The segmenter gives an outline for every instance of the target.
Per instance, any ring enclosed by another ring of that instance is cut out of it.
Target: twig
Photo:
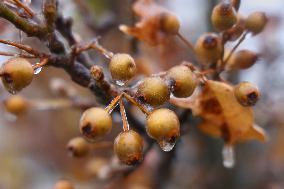
[[[45,58],[43,59],[38,63],[34,65],[33,64],[33,68],[34,70],[38,68],[42,67],[47,64],[49,60],[47,59],[49,58]]]
[[[194,52],[194,47],[191,42],[190,42],[184,37],[183,36],[181,33],[178,33],[177,35],[180,40],[181,38],[181,41],[185,43],[188,48],[193,52]]]

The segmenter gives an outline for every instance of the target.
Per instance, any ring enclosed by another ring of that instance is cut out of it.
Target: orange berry
[[[239,103],[244,106],[251,106],[255,105],[258,100],[259,100],[260,94],[260,93],[257,87],[253,84],[249,82],[242,82],[240,83],[234,87],[234,94]]]
[[[28,109],[29,104],[28,103],[26,99],[21,96],[15,95],[16,96],[12,96],[5,100],[4,103],[5,109],[9,112],[13,114],[18,115],[25,113]]]
[[[260,12],[252,12],[245,20],[245,28],[249,31],[255,35],[260,34],[258,33],[262,32],[265,27],[268,20],[268,19],[265,14],[266,13]]]
[[[161,30],[164,32],[168,34],[178,34],[180,26],[180,23],[177,17],[174,15],[170,13],[166,12],[167,13],[162,13],[160,16],[160,22]]]
[[[76,137],[72,139],[68,142],[67,147],[67,149],[73,157],[82,157],[86,155],[89,151],[89,145],[85,139],[81,137]]]

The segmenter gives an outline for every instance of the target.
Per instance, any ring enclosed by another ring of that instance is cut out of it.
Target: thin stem
[[[190,42],[184,37],[183,36],[181,33],[177,33],[178,38],[183,42],[185,43],[188,48],[190,48],[191,51],[194,52],[194,47],[191,42]]]
[[[117,96],[111,101],[111,103],[104,109],[110,114],[117,105],[120,99],[122,98],[123,94],[121,94]]]
[[[134,98],[129,95],[125,93],[123,93],[125,98],[130,102],[139,108],[142,112],[148,116],[150,113],[145,107],[135,100],[135,98]]]
[[[30,58],[39,58],[32,55],[23,54],[19,54],[7,52],[1,52],[0,50],[0,56],[8,56],[15,57]]]
[[[19,49],[26,51],[26,52],[35,56],[40,57],[43,55],[31,47],[26,45],[21,44],[11,41],[0,39],[0,43],[1,43],[13,46]]]
[[[122,98],[120,98],[119,103],[120,107],[120,111],[123,123],[123,131],[129,131],[129,124],[127,118],[125,109]]]
[[[27,14],[32,18],[33,18],[35,14],[34,13],[29,7],[19,0],[13,0],[14,3],[20,8],[24,9]]]
[[[99,44],[97,39],[95,39],[95,40],[88,44],[77,48],[76,50],[76,54],[79,54],[85,51],[89,50],[94,49],[98,51],[106,57],[106,58],[111,59],[113,57],[113,53],[109,51],[103,47]]]
[[[34,65],[33,64],[33,68],[34,70],[38,68],[42,67],[48,63],[49,61],[49,59],[47,58],[42,59],[39,63],[38,63]]]
[[[240,38],[238,42],[230,52],[228,56],[225,60],[225,63],[227,63],[233,54],[242,42],[245,40],[246,36],[248,33],[247,32],[243,34],[241,38]]]

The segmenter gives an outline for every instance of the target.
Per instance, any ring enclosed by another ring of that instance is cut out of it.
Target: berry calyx
[[[183,98],[191,96],[194,91],[196,87],[196,81],[192,72],[188,67],[183,65],[179,65],[172,68],[168,71],[167,76],[168,79],[171,84],[171,91],[175,97]]]
[[[262,32],[265,27],[268,20],[268,19],[265,14],[266,13],[260,12],[252,12],[245,20],[245,28],[250,32],[255,35],[260,34],[258,33]]]
[[[211,19],[213,26],[217,31],[224,31],[229,29],[235,25],[237,21],[237,15],[235,10],[233,6],[229,3],[219,3],[219,4],[215,6],[212,12]]]
[[[86,155],[89,151],[89,145],[85,139],[81,137],[76,137],[72,139],[68,142],[67,147],[67,149],[71,156],[72,155],[74,157],[82,157]]]
[[[205,63],[209,64],[215,62],[221,57],[222,51],[222,43],[221,39],[217,34],[213,33],[207,33],[200,36],[195,45],[195,51],[198,59],[201,63]]]
[[[102,108],[95,107],[87,110],[82,114],[80,121],[80,131],[83,135],[87,139],[91,141],[98,139],[104,136],[110,132],[112,128],[112,121],[111,117],[106,110]]]
[[[260,94],[260,93],[257,87],[253,84],[249,82],[242,82],[235,86],[234,89],[234,94],[237,100],[241,105],[246,106],[251,106],[255,105],[258,100],[259,100]]]
[[[112,57],[109,65],[109,69],[113,80],[120,81],[127,81],[133,78],[135,75],[137,71],[135,62],[133,58],[129,55],[127,54],[123,54],[117,53],[119,54],[116,54]]]
[[[163,104],[168,101],[170,97],[170,93],[169,88],[164,80],[159,77],[148,77],[150,78],[145,78],[143,82],[138,86],[138,88],[136,96],[138,99],[152,106],[158,106]]]
[[[168,34],[178,34],[180,26],[180,23],[177,17],[174,15],[170,13],[162,13],[160,16],[160,26],[162,31]]]
[[[128,130],[130,131],[125,131],[120,133],[116,138],[114,142],[114,151],[117,156],[122,163],[129,165],[135,165],[139,163],[143,160],[143,140],[141,136],[136,132],[132,130]]]
[[[21,96],[15,95],[10,97],[4,101],[4,105],[7,112],[17,115],[19,115],[25,113],[28,109],[29,105],[26,99]]]
[[[172,111],[168,109],[162,108],[163,109],[159,109],[155,110],[148,115],[147,120],[147,125],[146,129],[149,136],[154,139],[158,141],[158,142],[175,143],[177,139],[180,135],[180,123],[178,118],[176,114]]]
[[[2,67],[1,70],[2,81],[4,85],[8,92],[14,94],[29,85],[32,81],[34,73],[34,70],[30,62],[23,58],[12,58],[5,62]]]

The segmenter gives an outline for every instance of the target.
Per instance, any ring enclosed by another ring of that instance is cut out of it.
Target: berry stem
[[[192,43],[188,41],[181,33],[177,33],[178,38],[183,42],[184,42],[189,49],[193,52],[194,52],[194,48],[192,44],[190,44]]]
[[[26,51],[28,53],[33,55],[37,57],[42,57],[43,55],[43,54],[37,51],[31,47],[26,45],[21,44],[11,41],[0,39],[0,43],[1,43],[13,46],[19,49]]]
[[[125,108],[123,103],[123,99],[121,98],[120,97],[119,103],[120,107],[120,111],[123,123],[123,131],[129,131],[129,125],[126,114]]]
[[[42,59],[39,63],[38,63],[34,65],[33,64],[33,68],[34,70],[38,68],[42,67],[48,63],[49,61],[49,59],[47,58]]]
[[[148,116],[150,113],[145,107],[135,100],[135,98],[134,98],[129,95],[125,93],[123,93],[125,98],[130,102],[139,108],[144,114]]]
[[[31,18],[33,18],[35,14],[34,13],[29,7],[19,0],[13,0],[13,1],[18,7],[23,9]]]
[[[8,56],[15,57],[28,58],[32,58],[30,59],[35,58],[39,58],[33,55],[23,54],[19,54],[7,52],[2,52],[1,50],[0,55],[1,56]]]
[[[123,94],[123,93],[119,95],[113,99],[109,105],[105,108],[108,113],[111,114],[113,110],[117,105],[120,99],[122,98]]]
[[[234,47],[230,52],[227,58],[225,59],[224,64],[226,64],[229,60],[233,54],[239,46],[245,39],[248,33],[249,32],[245,32]],[[224,68],[222,67],[221,67],[222,69]]]

